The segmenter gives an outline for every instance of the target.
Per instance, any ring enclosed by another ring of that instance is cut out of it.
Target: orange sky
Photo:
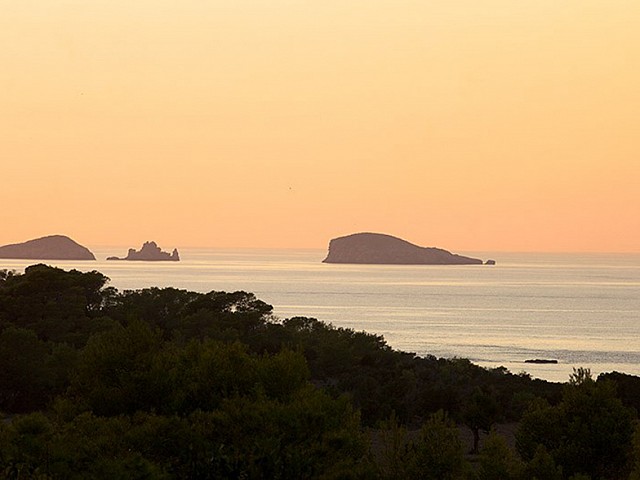
[[[456,250],[579,251],[640,251],[640,3],[636,0],[425,1],[421,0],[135,0],[21,0],[0,5],[0,245],[54,233],[67,234],[84,245],[138,245],[153,238],[165,247],[325,247],[330,238],[359,231],[386,232],[419,244]]]

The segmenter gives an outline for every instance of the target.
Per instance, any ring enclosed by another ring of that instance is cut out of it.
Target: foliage
[[[34,331],[9,327],[0,333],[0,383],[2,387],[0,391],[0,408],[9,411],[24,411],[43,406],[41,402],[49,392],[49,379],[47,365],[50,355],[46,344],[37,338]]]
[[[631,471],[630,475],[629,480],[640,480],[640,422],[636,422],[635,432],[634,433],[632,447],[632,453],[630,465]]]
[[[598,377],[597,382],[612,382],[615,386],[617,395],[624,405],[634,409],[636,414],[640,413],[640,377],[621,373],[613,371],[613,372],[600,374]]]
[[[416,444],[416,462],[418,473],[414,478],[426,480],[452,480],[462,478],[465,471],[465,463],[459,430],[453,422],[444,412],[440,411],[432,415],[423,426]]]
[[[543,444],[538,444],[535,451],[534,455],[528,463],[525,470],[527,478],[534,480],[563,480],[562,467],[557,465],[555,460]]]
[[[42,479],[119,478],[161,479],[178,478],[434,478],[442,479],[473,478],[464,459],[456,419],[463,420],[476,433],[502,420],[518,421],[523,414],[517,448],[527,463],[523,468],[499,436],[490,435],[480,456],[478,474],[482,478],[516,478],[525,468],[523,478],[560,478],[589,473],[593,478],[611,478],[640,470],[632,454],[630,426],[635,414],[617,399],[614,381],[626,405],[635,406],[636,380],[619,375],[592,380],[587,371],[577,371],[570,385],[563,387],[499,369],[485,370],[464,359],[440,359],[392,350],[381,336],[335,327],[312,318],[296,317],[280,321],[272,316],[272,307],[246,292],[193,292],[170,288],[117,292],[99,272],[80,273],[36,264],[22,274],[0,270],[0,478],[38,478]],[[372,432],[373,445],[370,449],[365,432]],[[377,430],[363,430],[380,424]]]
[[[409,478],[415,466],[415,450],[413,444],[408,435],[407,429],[400,424],[393,411],[388,420],[381,422],[379,427],[375,432],[374,461],[377,473],[381,480],[403,480]]]
[[[616,397],[614,385],[609,382],[594,382],[587,370],[576,370],[564,390],[562,402],[555,406],[542,403],[535,406],[523,417],[517,437],[518,452],[529,461],[535,456],[541,457],[548,454],[567,476],[578,474],[585,474],[595,478],[608,479],[620,478],[628,464],[631,451],[631,442],[633,431],[633,413]],[[545,447],[542,454],[540,447]]]
[[[41,265],[26,267],[25,273],[21,275],[7,275],[0,284],[0,330],[10,325],[31,330],[42,340],[47,341],[68,343],[77,346],[83,345],[91,334],[102,326],[99,318],[101,309],[108,304],[116,290],[105,287],[109,279],[97,271],[84,273],[74,270],[67,272],[60,269]]]
[[[489,433],[492,425],[496,420],[498,415],[498,406],[494,398],[480,388],[476,388],[463,408],[462,415],[463,422],[470,428],[474,436],[474,440],[472,453],[478,453],[479,437],[480,430]]]
[[[464,458],[459,431],[454,422],[444,412],[440,411],[430,416],[416,436],[410,436],[407,430],[398,423],[394,415],[380,425],[377,450],[375,454],[375,462],[377,474],[380,479],[389,480],[412,479],[436,480],[459,479],[465,478],[468,468]]]
[[[524,466],[508,446],[504,438],[492,430],[486,439],[480,453],[478,477],[478,480],[516,480],[522,478]]]

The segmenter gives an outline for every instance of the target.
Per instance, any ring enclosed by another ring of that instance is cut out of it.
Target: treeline
[[[613,372],[593,380],[587,371],[578,370],[565,386],[510,373],[504,369],[485,370],[462,359],[438,359],[392,350],[381,336],[334,327],[312,318],[298,317],[282,320],[272,316],[272,307],[246,292],[210,292],[206,294],[170,288],[120,292],[108,286],[108,279],[99,272],[66,271],[38,264],[20,274],[0,270],[0,478],[81,479],[260,478],[501,479],[640,479],[640,434],[637,426],[640,403],[640,378]],[[495,423],[519,423],[514,447],[493,431],[479,450],[481,432],[489,432]],[[460,425],[474,434],[473,456],[460,441]]]

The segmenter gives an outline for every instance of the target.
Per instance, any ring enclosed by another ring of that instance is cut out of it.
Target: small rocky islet
[[[160,247],[153,241],[144,242],[144,243],[139,251],[132,248],[129,249],[126,257],[122,258],[114,256],[107,257],[107,260],[140,261],[180,261],[178,250],[175,247],[171,254],[167,252],[162,251]]]

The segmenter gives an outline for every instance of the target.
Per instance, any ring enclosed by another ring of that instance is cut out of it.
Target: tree
[[[517,449],[524,459],[532,460],[542,446],[566,476],[582,474],[601,479],[615,479],[620,477],[628,462],[631,454],[633,429],[633,414],[616,396],[614,385],[610,382],[594,382],[588,370],[580,369],[574,371],[564,391],[562,401],[554,407],[543,403],[534,406],[522,419],[517,436]]]
[[[0,409],[11,412],[24,412],[43,407],[49,399],[49,390],[50,380],[47,363],[50,357],[47,346],[44,342],[38,339],[33,331],[11,327],[0,333]]]
[[[463,421],[472,431],[474,440],[472,453],[477,454],[478,450],[480,434],[480,429],[486,433],[490,431],[492,425],[496,420],[498,413],[498,406],[493,396],[486,393],[481,388],[476,388],[471,395],[462,412],[462,417]]]
[[[504,438],[492,430],[484,443],[480,455],[479,463],[478,480],[516,480],[521,478],[523,466],[514,453],[509,447]]]
[[[132,413],[140,409],[149,409],[156,405],[162,405],[163,395],[160,386],[151,381],[150,373],[154,358],[161,347],[160,335],[141,322],[134,322],[125,328],[118,326],[109,331],[94,335],[82,351],[78,360],[78,371],[71,386],[71,394],[82,404],[86,404],[96,415],[114,415]]]
[[[444,412],[440,411],[431,416],[422,428],[418,439],[415,444],[416,456],[417,475],[413,477],[425,480],[452,480],[462,478],[466,467],[459,430],[453,422]]]
[[[373,443],[374,447],[373,456],[378,475],[381,480],[403,480],[411,478],[417,470],[415,448],[413,443],[409,438],[407,430],[399,423],[394,411],[393,411],[388,420],[381,422],[380,427],[377,432],[377,436]]]
[[[617,395],[625,406],[633,408],[636,412],[636,414],[640,414],[640,377],[638,376],[625,374],[613,371],[615,372],[603,373],[598,376],[597,382],[609,381],[615,384]]]
[[[562,467],[557,465],[552,455],[547,450],[544,445],[540,444],[536,447],[535,453],[526,466],[525,473],[527,478],[534,480],[563,480]]]
[[[15,270],[1,269],[0,270],[0,286],[4,283],[10,278],[18,274]]]
[[[101,309],[115,293],[114,289],[106,287],[109,279],[97,271],[83,273],[76,270],[66,271],[61,269],[40,264],[27,267],[23,275],[7,275],[0,283],[0,329],[9,324],[22,328],[33,330],[39,338],[46,341],[63,342],[82,347],[93,330],[93,324]]]
[[[633,448],[631,462],[631,472],[629,480],[640,480],[640,424],[636,424],[633,440]]]
[[[51,444],[53,437],[53,427],[50,421],[41,413],[34,413],[17,417],[8,425],[0,427],[0,445],[2,449],[0,453],[0,475],[8,479],[49,479],[49,468]]]

